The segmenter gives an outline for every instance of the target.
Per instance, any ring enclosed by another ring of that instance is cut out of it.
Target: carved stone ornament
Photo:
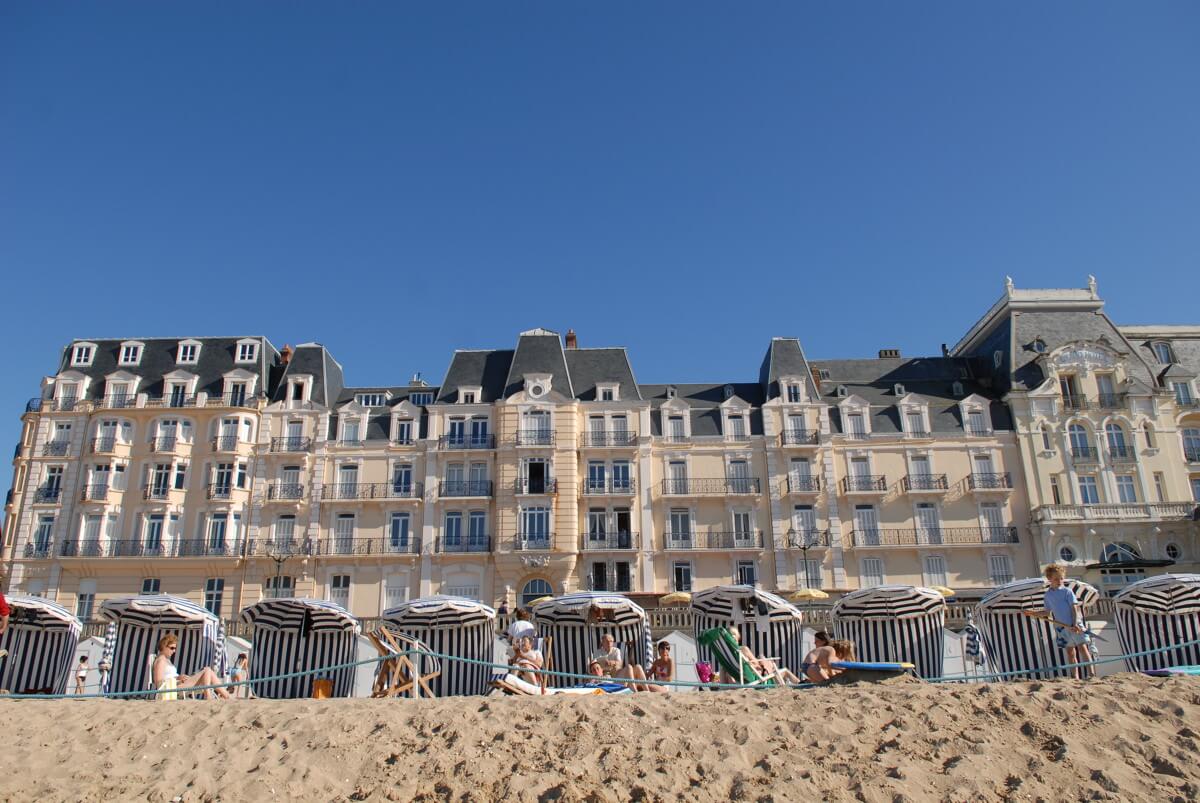
[[[523,565],[527,567],[548,567],[550,564],[550,560],[549,556],[522,556],[521,559]]]
[[[1068,366],[1090,368],[1095,367],[1108,368],[1115,365],[1115,361],[1112,355],[1103,349],[1085,344],[1074,344],[1057,353],[1052,360],[1053,364],[1057,366]]]

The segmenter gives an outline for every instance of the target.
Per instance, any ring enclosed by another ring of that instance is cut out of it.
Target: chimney
[[[942,357],[950,357],[950,352],[946,343],[942,343],[941,346]]]
[[[880,359],[891,358],[899,358],[901,355],[900,349],[881,349],[877,352]]]
[[[821,392],[821,380],[820,369],[814,366],[811,369],[811,373],[814,384],[817,390],[818,396]]]
[[[573,329],[568,329],[568,330],[565,336],[565,349],[577,349],[577,336]]]
[[[282,365],[288,365],[293,354],[292,348],[288,345],[286,343],[280,353],[280,359]]]

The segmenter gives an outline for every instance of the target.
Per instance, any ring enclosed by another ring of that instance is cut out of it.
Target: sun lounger
[[[561,694],[574,695],[594,695],[632,693],[632,687],[620,683],[602,682],[575,687],[544,687],[524,680],[510,673],[500,678],[494,679],[491,683],[494,689],[517,696],[537,696]]]
[[[700,633],[699,642],[711,651],[719,667],[728,675],[739,683],[746,686],[771,687],[777,685],[776,677],[761,677],[740,651],[740,647],[726,627],[716,627]]]
[[[1162,677],[1173,676],[1200,676],[1200,665],[1185,665],[1183,666],[1174,666],[1161,669],[1157,669],[1143,670],[1143,674],[1150,676]]]

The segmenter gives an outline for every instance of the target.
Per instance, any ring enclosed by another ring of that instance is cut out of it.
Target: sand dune
[[[0,702],[0,722],[6,735],[0,795],[4,800],[451,800],[455,801],[784,800],[1193,800],[1200,796],[1200,681],[1123,675],[1086,684],[1071,681],[983,686],[861,685],[815,690],[539,699],[483,698],[420,701],[54,702]]]

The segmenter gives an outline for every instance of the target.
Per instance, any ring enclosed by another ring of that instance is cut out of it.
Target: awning
[[[430,629],[435,628],[454,628],[478,625],[495,619],[495,611],[491,607],[472,599],[452,596],[432,596],[406,602],[384,611],[381,617],[402,627]]]

